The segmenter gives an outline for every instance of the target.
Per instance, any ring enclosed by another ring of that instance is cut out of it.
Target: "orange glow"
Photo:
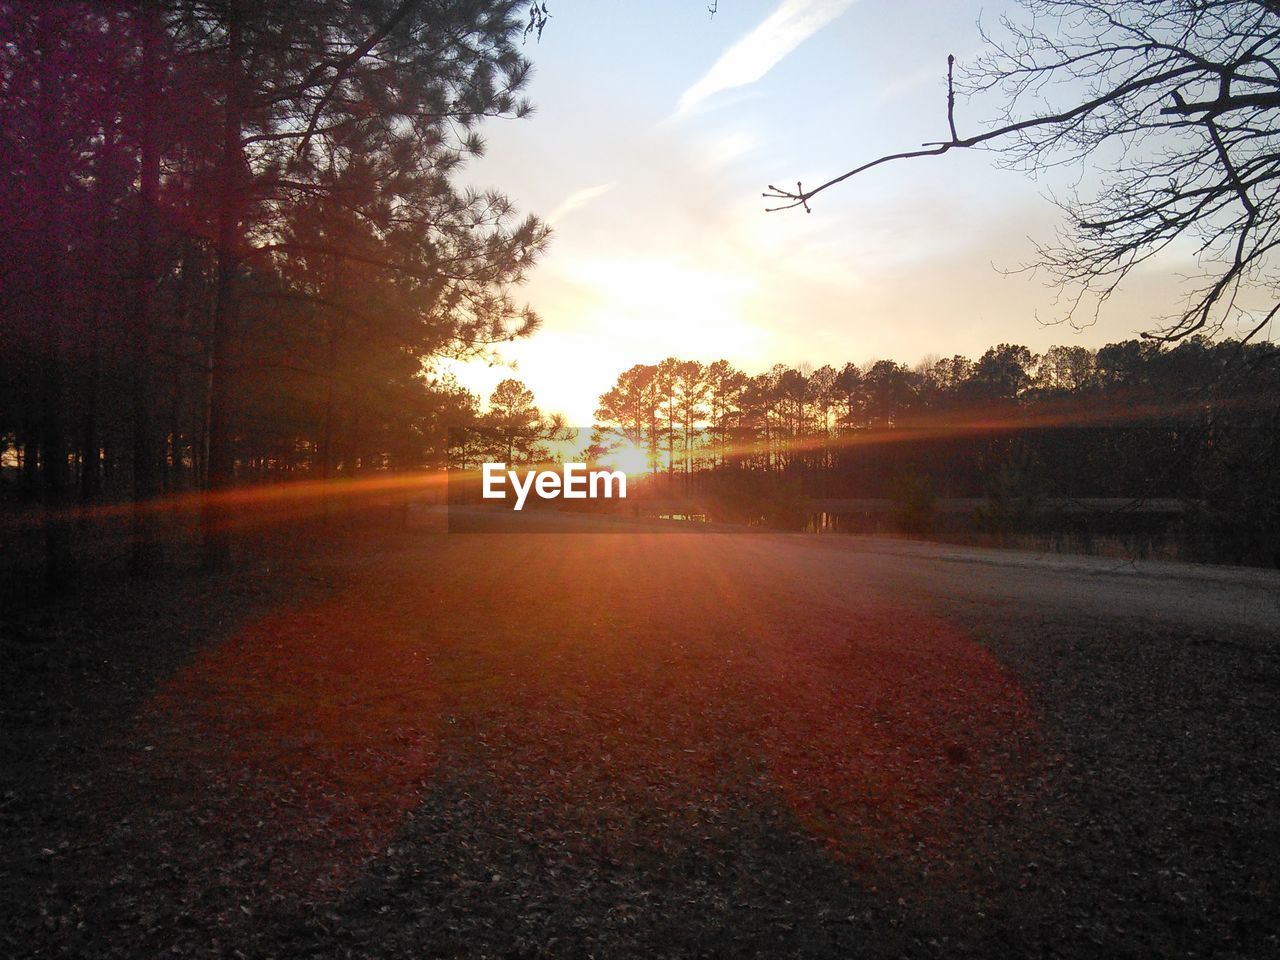
[[[169,680],[124,733],[122,775],[153,786],[156,854],[182,877],[217,845],[227,893],[200,901],[201,890],[173,890],[203,921],[227,907],[238,921],[240,896],[264,879],[283,899],[324,901],[337,897],[450,778],[469,768],[483,770],[483,801],[507,809],[573,817],[596,858],[663,857],[685,829],[709,844],[732,842],[731,804],[743,799],[781,809],[867,886],[969,912],[997,881],[986,868],[1028,840],[1041,745],[1034,707],[996,657],[959,626],[859,582],[869,569],[855,554],[778,538],[643,533],[623,538],[590,534],[560,538],[554,551],[540,537],[496,535],[482,544],[465,537],[426,540],[420,550],[386,555],[340,585],[308,587],[282,607],[238,625]],[[664,615],[670,598],[680,598],[680,620]],[[543,564],[544,576],[527,577],[530,564]]]
[[[1025,694],[991,654],[944,621],[924,616],[905,616],[896,608],[867,603],[862,633],[855,644],[833,633],[808,633],[803,651],[777,644],[759,680],[763,703],[775,710],[774,721],[762,737],[773,775],[798,818],[842,860],[863,871],[878,871],[883,863],[908,850],[942,876],[954,868],[957,847],[974,841],[972,825],[984,816],[1009,817],[1030,794],[1028,775],[1038,738],[1038,726]],[[969,877],[962,886],[986,883],[982,877]]]
[[[627,442],[600,458],[600,465],[615,470],[621,470],[629,476],[637,476],[645,474],[650,468],[650,460],[644,449],[633,443]]]
[[[137,509],[148,513],[196,516],[205,508],[216,516],[215,529],[241,529],[321,515],[333,505],[353,508],[446,502],[449,481],[480,480],[480,471],[423,470],[400,472],[373,471],[357,478],[294,481],[239,486],[212,492],[194,491],[164,496],[140,505],[125,502],[82,504],[62,509],[63,520],[128,518]],[[952,410],[912,412],[892,426],[874,426],[830,434],[731,442],[717,449],[720,456],[728,458],[876,446],[917,441],[1014,433],[1025,430],[1136,424],[1201,414],[1208,410],[1249,409],[1260,404],[1257,398],[1240,398],[1226,401],[1161,404],[1117,395],[1086,405],[1068,402],[1031,409],[1013,406],[983,406]],[[599,458],[600,465],[639,478],[654,469],[654,462],[644,447],[626,441]],[[29,521],[19,512],[0,518],[0,524],[22,524]],[[656,471],[667,470],[666,451],[657,451]]]
[[[218,512],[220,528],[242,528],[264,523],[292,520],[321,514],[329,503],[355,507],[400,504],[407,502],[445,502],[448,475],[439,469],[407,472],[374,472],[356,479],[304,480],[238,486],[213,492],[192,491],[158,497],[143,504],[116,502],[72,506],[61,511],[65,520],[72,521],[82,518],[101,520],[129,518],[137,509],[150,514],[198,515],[206,507]],[[21,522],[21,517],[6,517],[7,522]],[[464,475],[479,478],[478,470]]]
[[[248,625],[200,655],[168,681],[139,713],[133,738],[156,744],[136,755],[137,773],[144,778],[168,777],[178,796],[205,797],[202,829],[176,830],[165,838],[174,864],[195,868],[211,829],[232,849],[237,878],[268,874],[273,888],[304,899],[340,891],[361,866],[383,849],[425,790],[435,764],[440,695],[426,655],[396,636],[409,636],[387,613],[391,601],[366,585],[299,610],[280,609]]]

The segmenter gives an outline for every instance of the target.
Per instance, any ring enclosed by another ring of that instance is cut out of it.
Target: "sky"
[[[912,364],[927,356],[978,355],[997,342],[1023,343],[1037,352],[1057,342],[1094,347],[1136,335],[1174,307],[1172,274],[1149,270],[1134,277],[1097,322],[1084,330],[1050,322],[1060,316],[1043,277],[1008,273],[1034,258],[1032,239],[1051,240],[1059,217],[1042,184],[1024,172],[999,169],[991,153],[962,151],[878,168],[815,197],[811,209],[766,213],[765,186],[820,183],[866,160],[945,137],[945,57],[971,60],[982,47],[977,20],[990,26],[1009,4],[949,0],[723,0],[712,18],[704,0],[547,0],[552,16],[540,40],[525,47],[536,68],[527,92],[536,109],[531,119],[491,122],[482,129],[488,152],[467,171],[473,185],[504,190],[520,210],[547,219],[554,231],[551,248],[519,292],[544,320],[532,338],[501,346],[499,363],[446,364],[464,385],[485,397],[506,376],[525,381],[544,409],[589,425],[597,399],[626,367],[674,356],[708,362],[722,358],[753,374],[778,363],[822,365],[890,359]],[[961,135],[990,119],[959,103],[956,117]]]

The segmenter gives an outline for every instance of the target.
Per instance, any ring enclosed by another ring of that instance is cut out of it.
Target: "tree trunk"
[[[332,260],[330,284],[330,298],[335,310],[325,312],[325,333],[326,351],[325,374],[325,405],[321,446],[321,479],[326,482],[332,478],[334,467],[334,429],[336,413],[335,381],[338,356],[338,339],[343,332],[340,314],[333,313],[339,308],[341,295],[339,265],[339,258],[335,255]],[[327,484],[322,488],[320,505],[322,518],[327,523],[330,519],[330,491]]]
[[[64,158],[58,142],[55,92],[57,85],[49,48],[57,43],[57,27],[42,22],[42,52],[40,94],[37,102],[38,148],[43,159],[45,176],[37,195],[44,229],[41,256],[41,310],[39,396],[39,437],[46,586],[54,593],[69,585],[72,567],[66,511],[69,477],[63,340],[65,319],[63,261],[65,255],[63,225]]]
[[[83,454],[80,482],[80,496],[82,507],[86,509],[101,491],[101,470],[100,441],[98,425],[98,396],[100,392],[101,369],[100,346],[100,306],[96,302],[90,312],[91,327],[88,362],[89,366],[85,388],[83,417],[81,423],[81,438]]]
[[[237,275],[243,238],[242,209],[244,201],[242,174],[245,161],[242,142],[242,44],[240,3],[229,0],[226,11],[228,44],[226,88],[217,241],[218,266],[211,336],[207,420],[206,492],[202,512],[203,564],[206,569],[225,569],[231,564],[231,546],[227,512],[219,498],[234,482],[234,458],[229,419],[231,397],[230,380],[237,308]]]
[[[154,261],[154,215],[158,192],[159,160],[156,132],[156,106],[159,96],[158,25],[145,8],[140,14],[142,61],[142,113],[140,125],[140,183],[135,290],[135,327],[132,342],[132,453],[133,489],[131,573],[143,576],[155,573],[159,546],[155,532],[154,501],[160,491],[158,451],[153,418],[153,392],[152,388],[155,266]]]

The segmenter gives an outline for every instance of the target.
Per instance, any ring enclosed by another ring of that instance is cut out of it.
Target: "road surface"
[[[921,957],[1265,956],[1280,950],[1280,737],[1280,578],[1274,572],[1019,554],[877,539],[704,531],[531,513],[518,533],[479,509],[453,514],[451,534],[433,512],[399,535],[372,535],[336,552],[295,539],[230,582],[189,584],[132,628],[126,648],[161,661],[175,638],[161,607],[198,612],[211,634],[117,715],[81,731],[63,717],[48,750],[18,748],[6,810],[13,837],[0,911],[15,917],[0,943],[12,955],[602,956]]]

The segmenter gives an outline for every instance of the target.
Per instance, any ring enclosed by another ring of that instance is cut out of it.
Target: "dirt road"
[[[1031,610],[1148,618],[1172,626],[1240,628],[1257,631],[1260,639],[1280,637],[1280,571],[1246,568],[976,548],[888,538],[831,535],[822,536],[743,532],[729,526],[600,520],[561,514],[514,516],[510,513],[452,508],[454,530],[471,533],[510,528],[521,521],[534,531],[553,534],[603,532],[635,536],[642,531],[694,530],[694,534],[678,535],[676,554],[697,564],[708,554],[725,556],[717,563],[737,564],[745,574],[791,584],[818,576],[833,600],[858,601],[847,588],[851,583],[906,601],[942,606],[948,603],[1014,603]],[[705,553],[690,547],[696,534],[712,537]],[[648,547],[658,553],[671,548],[662,538],[653,538]],[[733,542],[719,545],[716,541],[727,537]]]
[[[9,928],[9,952],[36,955],[183,955],[460,956],[1263,956],[1279,949],[1280,753],[1274,728],[1280,696],[1280,580],[1275,573],[1027,556],[890,541],[763,534],[675,533],[534,515],[527,533],[485,533],[490,516],[453,517],[473,534],[421,530],[335,552],[285,551],[257,569],[287,587],[250,604],[128,704],[89,749],[65,750],[50,783],[17,788],[9,818],[20,828],[4,899],[37,890]]]

